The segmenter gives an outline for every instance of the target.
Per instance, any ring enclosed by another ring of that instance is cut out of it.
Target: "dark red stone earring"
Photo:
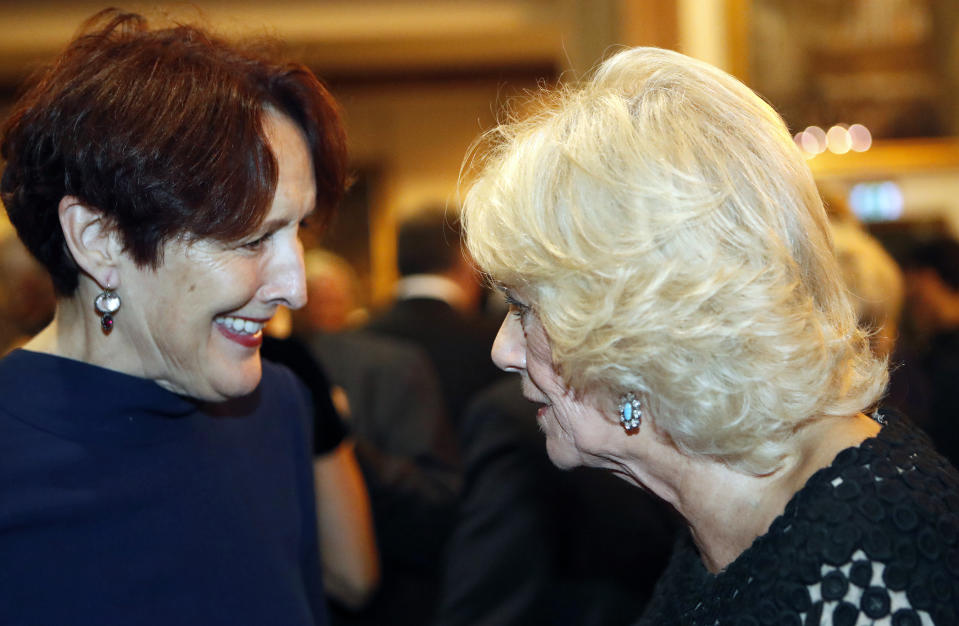
[[[112,290],[107,288],[96,297],[94,304],[96,310],[101,316],[101,328],[105,334],[109,334],[113,328],[114,321],[112,316],[119,310],[121,303],[120,297]]]

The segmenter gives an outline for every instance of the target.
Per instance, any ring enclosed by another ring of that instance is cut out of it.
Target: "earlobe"
[[[68,248],[79,268],[93,279],[104,289],[116,289],[119,285],[119,263],[121,250],[116,232],[101,211],[84,203],[74,196],[66,196],[61,199],[58,208],[60,222]]]

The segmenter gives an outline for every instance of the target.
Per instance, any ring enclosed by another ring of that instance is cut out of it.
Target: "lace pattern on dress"
[[[640,624],[745,625],[777,624],[853,626],[857,625],[932,626],[959,624],[959,473],[935,452],[927,437],[894,412],[882,411],[875,419],[884,425],[878,436],[841,452],[830,466],[817,472],[788,504],[783,514],[728,568],[714,577],[705,570],[687,534],[677,545],[677,552]]]

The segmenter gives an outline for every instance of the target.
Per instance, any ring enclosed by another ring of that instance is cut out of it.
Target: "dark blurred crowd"
[[[954,392],[955,381],[959,379],[959,243],[945,223],[879,225],[872,231],[856,221],[839,201],[826,202],[832,212],[833,239],[839,264],[862,326],[872,329],[873,350],[889,358],[890,380],[881,404],[901,411],[930,435],[937,448],[955,465],[959,459],[959,429],[954,416],[959,405]]]

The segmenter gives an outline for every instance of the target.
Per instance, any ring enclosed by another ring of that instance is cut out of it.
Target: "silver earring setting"
[[[627,433],[629,433],[639,428],[642,416],[641,405],[639,401],[631,391],[621,398],[619,409],[620,421]]]
[[[119,309],[121,305],[120,297],[111,289],[108,288],[98,294],[94,302],[95,309],[101,316],[101,327],[104,333],[110,333],[114,324],[113,316]]]

